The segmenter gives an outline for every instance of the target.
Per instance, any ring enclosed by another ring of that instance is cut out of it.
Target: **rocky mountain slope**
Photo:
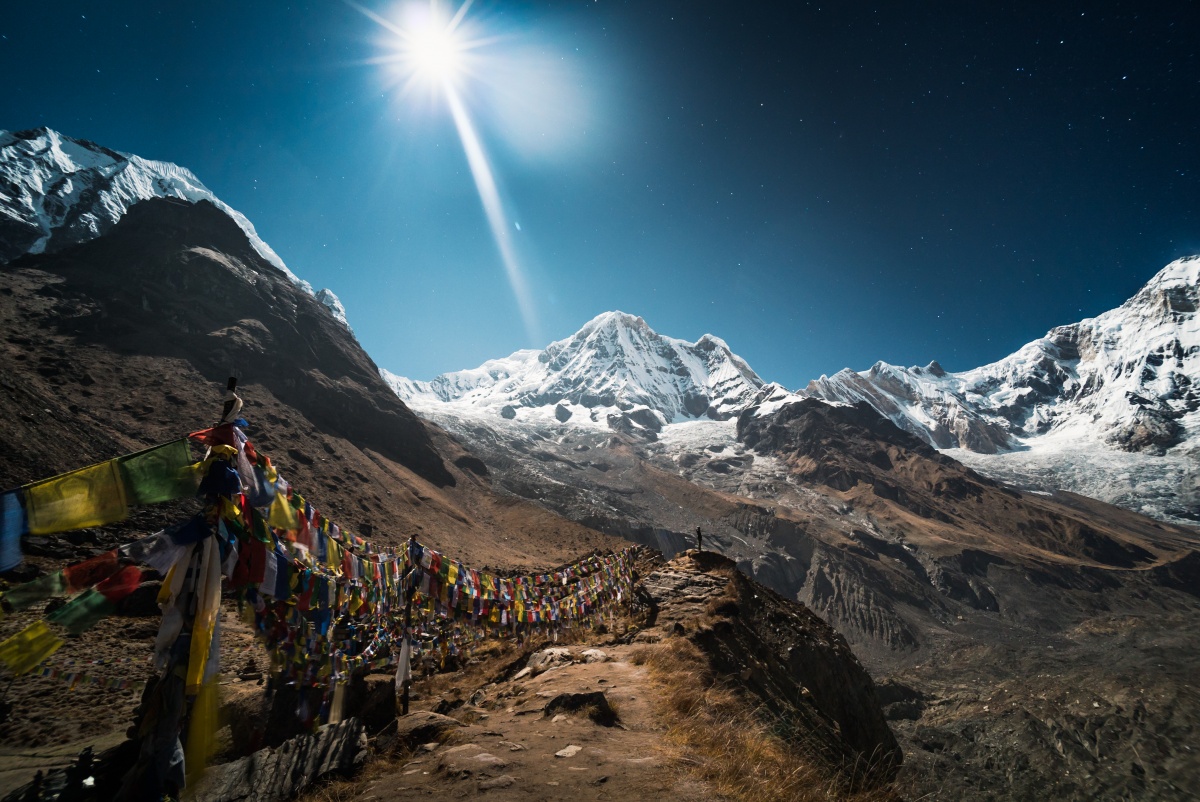
[[[735,419],[687,418],[647,431],[601,420],[552,417],[546,405],[505,417],[497,407],[428,400],[418,410],[453,433],[484,460],[497,487],[603,531],[672,552],[687,548],[698,525],[706,545],[732,557],[743,571],[788,597],[799,599],[845,634],[858,654],[884,682],[885,702],[900,731],[918,788],[950,798],[1042,799],[1050,787],[1054,798],[1119,798],[1130,793],[1182,800],[1188,783],[1200,778],[1200,762],[1162,733],[1182,732],[1200,718],[1200,698],[1184,678],[1199,665],[1183,646],[1200,613],[1200,534],[1192,527],[1170,525],[1069,492],[1021,490],[984,477],[878,413],[872,405],[803,398],[773,385],[762,385]],[[1101,750],[1073,748],[1099,729],[1110,744]],[[1143,748],[1155,750],[1163,773],[1150,772],[1137,756]],[[1095,690],[1086,711],[1071,693],[1085,682]],[[1115,653],[1104,645],[1140,644]],[[1138,676],[1136,695],[1123,683]]]
[[[4,387],[0,436],[6,450],[0,481],[11,486],[170,439],[211,424],[218,415],[225,376],[239,376],[252,438],[280,464],[281,471],[332,517],[396,543],[415,530],[424,538],[489,561],[506,552],[497,545],[511,527],[509,517],[529,517],[531,531],[561,531],[563,539],[550,545],[524,544],[507,558],[519,563],[549,547],[564,559],[603,540],[538,508],[496,498],[489,490],[485,467],[443,434],[415,417],[379,378],[378,369],[347,330],[314,298],[260,256],[237,223],[211,203],[155,199],[136,204],[104,236],[52,253],[21,256],[0,270],[0,367]]]
[[[238,375],[251,438],[307,499],[335,520],[383,545],[396,545],[414,532],[426,543],[475,564],[505,568],[560,564],[591,550],[618,548],[626,543],[492,487],[487,466],[444,432],[419,420],[380,378],[379,370],[325,305],[263,256],[237,220],[213,202],[157,197],[131,204],[101,233],[15,257],[0,269],[0,481],[12,486],[156,444],[209,425],[219,414],[225,377]],[[0,757],[14,747],[74,746],[121,737],[137,697],[88,687],[75,699],[58,678],[27,677],[11,688],[0,724]],[[193,501],[138,510],[120,525],[28,541],[29,559],[8,581],[20,581],[174,522],[194,509]],[[67,644],[59,657],[67,661],[139,653],[154,628],[136,620],[105,622],[92,634]],[[0,625],[6,637],[28,621],[12,616]],[[69,711],[86,695],[91,701],[66,721],[54,711]],[[870,698],[870,680],[859,667],[860,691]],[[244,643],[228,659],[245,661]],[[877,715],[878,734],[891,735]],[[714,368],[703,377],[718,387]],[[842,644],[842,659],[854,661]]]
[[[328,288],[315,293],[310,285],[290,271],[279,256],[258,235],[249,219],[217,198],[190,171],[177,165],[121,153],[85,140],[74,139],[48,128],[13,132],[0,131],[0,263],[26,253],[37,254],[54,251],[98,237],[112,228],[136,202],[153,198],[174,198],[194,202],[207,200],[229,216],[245,234],[257,254],[292,281],[322,302],[341,323],[347,324],[344,307]]]
[[[1200,619],[1200,534],[1072,494],[1026,493],[987,479],[894,426],[867,405],[833,406],[811,398],[729,421],[697,421],[666,427],[657,440],[567,425],[551,431],[500,419],[495,424],[439,418],[485,461],[496,486],[603,531],[673,552],[690,546],[695,527],[702,527],[705,546],[731,556],[743,571],[788,597],[799,599],[842,632],[883,685],[910,764],[928,767],[914,782],[930,793],[939,783],[946,799],[986,798],[1045,799],[1044,788],[1056,787],[1053,798],[1119,798],[1131,789],[1165,799],[1184,799],[1187,783],[1200,778],[1200,761],[1162,732],[1181,732],[1200,719],[1200,698],[1185,677],[1200,666],[1184,646]],[[1078,743],[1099,726],[1112,741],[1103,750],[1055,752],[1054,743]],[[1150,743],[1171,771],[1148,775],[1136,753]],[[1085,712],[1071,692],[1084,682],[1095,690]],[[999,711],[988,702],[1003,690],[1006,706]],[[1130,696],[1128,677],[1138,677],[1138,691]]]
[[[105,235],[59,251],[21,257],[0,269],[0,484],[12,487],[162,443],[212,425],[220,415],[226,376],[237,375],[252,440],[302,494],[333,520],[379,543],[395,546],[415,532],[421,540],[478,565],[515,568],[565,563],[595,549],[611,549],[625,544],[562,518],[538,506],[493,492],[484,465],[443,433],[417,419],[380,379],[375,364],[321,303],[260,257],[236,223],[211,204],[155,199],[137,204]],[[11,684],[0,712],[0,790],[27,781],[35,769],[57,765],[88,745],[120,742],[138,699],[137,692],[87,684],[75,688],[58,677],[26,676]],[[127,520],[111,526],[25,540],[26,562],[0,582],[21,583],[177,522],[198,510],[192,500],[135,509]],[[53,658],[56,668],[85,663],[88,672],[109,678],[146,678],[145,660],[157,631],[157,612],[151,604],[152,619],[108,618],[83,638],[71,638]],[[28,615],[9,615],[0,624],[0,638],[11,636],[42,613],[37,607]],[[222,656],[231,672],[245,664],[247,643]]]
[[[649,794],[666,799],[717,800],[740,798],[724,773],[730,763],[743,762],[763,772],[763,751],[789,753],[806,773],[792,780],[798,795],[781,786],[753,798],[797,800],[839,798],[851,789],[884,786],[897,769],[898,747],[880,711],[873,684],[838,634],[803,608],[746,579],[717,554],[693,552],[667,563],[645,564],[639,587],[647,608],[635,615],[636,627],[619,622],[611,631],[514,658],[507,656],[417,682],[416,712],[400,720],[400,732],[412,750],[399,753],[397,770],[345,789],[347,797],[459,799],[479,792],[500,800],[591,798],[637,800]],[[691,715],[664,710],[683,694],[690,694]],[[752,772],[745,778],[751,787],[776,779]],[[717,721],[731,707],[741,713],[737,721]],[[755,755],[738,744],[767,747]],[[890,798],[879,790],[858,799]],[[711,726],[699,733],[693,727],[701,721]]]

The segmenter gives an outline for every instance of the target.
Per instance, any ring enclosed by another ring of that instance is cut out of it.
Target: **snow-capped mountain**
[[[900,427],[987,475],[1033,490],[1070,490],[1174,522],[1200,520],[1200,346],[1200,256],[1170,263],[1126,303],[1097,317],[1055,329],[1002,360],[969,371],[949,373],[936,364],[905,368],[879,362],[866,372],[844,370],[795,392],[761,379],[720,340],[707,334],[694,344],[656,334],[639,318],[614,311],[598,316],[573,336],[539,350],[520,351],[469,370],[444,374],[427,383],[381,371],[385,379],[410,406],[471,441],[481,425],[502,440],[528,430],[549,438],[569,426],[623,431],[685,455],[727,449],[734,430],[725,422],[745,411],[762,417],[809,396],[836,404],[866,403]]]
[[[7,262],[25,253],[46,253],[96,238],[111,229],[134,203],[156,197],[177,198],[192,202],[208,200],[232,218],[243,231],[257,253],[305,291],[316,296],[338,321],[348,326],[342,304],[329,289],[315,293],[311,285],[291,272],[275,251],[261,239],[248,219],[215,196],[188,170],[171,163],[149,160],[109,149],[86,140],[77,140],[47,128],[16,132],[0,131],[0,262]]]
[[[1200,439],[1200,320],[1195,313],[1200,302],[1200,257],[1190,257],[1169,264],[1126,303],[1095,318],[1056,328],[998,362],[961,373],[947,373],[935,362],[926,367],[901,368],[881,362],[862,374],[848,370],[811,382],[800,394],[846,403],[866,402],[898,425],[941,449],[960,448],[982,453],[1023,450],[1040,440],[1092,441],[1124,451],[1161,454],[1174,447]]]
[[[661,335],[652,330],[642,318],[620,312],[606,312],[593,319],[571,337],[552,343],[544,350],[521,350],[507,357],[486,362],[478,368],[443,374],[428,382],[414,381],[383,371],[384,377],[404,400],[418,409],[447,404],[458,410],[499,415],[512,419],[532,411],[552,408],[561,422],[576,416],[618,428],[629,427],[657,430],[664,424],[697,418],[728,419],[745,407],[765,383],[720,339],[707,334],[694,343]]]

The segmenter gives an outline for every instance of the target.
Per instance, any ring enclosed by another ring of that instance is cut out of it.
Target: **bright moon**
[[[412,32],[407,43],[410,49],[409,54],[415,71],[438,80],[447,80],[453,78],[460,70],[462,63],[462,48],[450,29],[438,29],[432,24],[424,29]]]

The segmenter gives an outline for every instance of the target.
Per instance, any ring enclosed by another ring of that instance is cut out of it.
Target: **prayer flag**
[[[65,592],[69,595],[91,587],[107,579],[119,570],[120,566],[116,548],[91,558],[83,562],[65,568],[62,572],[65,582]]]
[[[177,560],[187,545],[175,543],[165,530],[155,534],[121,546],[118,551],[122,559],[132,562],[136,562],[151,566],[161,574],[165,575],[170,568]]]
[[[125,490],[117,460],[111,460],[37,483],[27,488],[26,493],[30,534],[46,534],[101,525],[121,520],[126,516],[127,510]]]
[[[269,510],[268,521],[269,525],[274,528],[292,531],[299,529],[300,525],[297,515],[283,492],[277,492]]]
[[[181,439],[118,460],[130,502],[137,505],[143,505],[170,501],[195,495],[197,488],[194,472],[187,470],[192,461],[187,439]]]
[[[50,597],[63,595],[67,587],[63,572],[59,571],[18,586],[7,592],[4,597],[14,610],[21,610]]]
[[[63,645],[63,641],[52,633],[45,621],[39,620],[6,640],[0,644],[0,661],[4,662],[13,674],[19,675],[27,672],[48,658]]]
[[[116,605],[95,589],[89,589],[75,597],[46,617],[48,621],[64,627],[71,635],[77,635],[91,628],[95,623],[111,614]]]
[[[23,558],[20,548],[20,538],[26,528],[24,508],[21,501],[20,491],[13,491],[5,494],[0,502],[2,517],[0,521],[0,571],[8,571],[21,563]]]
[[[396,685],[398,689],[406,682],[411,680],[411,647],[409,639],[406,637],[402,645],[398,661],[398,667],[396,675]]]

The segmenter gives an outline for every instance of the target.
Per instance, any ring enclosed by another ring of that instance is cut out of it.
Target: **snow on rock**
[[[14,132],[0,131],[0,262],[8,262],[23,254],[53,251],[99,237],[111,228],[134,203],[156,197],[176,198],[192,202],[207,200],[229,215],[246,235],[254,249],[267,261],[308,293],[315,294],[311,285],[291,272],[280,257],[260,238],[250,220],[215,196],[188,169],[166,162],[154,161],[108,149],[87,140],[77,140],[47,128]],[[326,289],[315,295],[348,328],[344,308],[333,293]]]
[[[349,324],[347,318],[345,308],[336,294],[326,287],[315,294],[316,299],[323,304],[338,321],[349,329]]]
[[[1200,401],[1200,256],[1172,261],[1122,306],[1081,322],[1057,328],[997,362],[964,372],[947,373],[935,362],[925,367],[899,367],[879,362],[863,373],[846,370],[812,382],[798,394],[849,404],[866,402],[891,421],[986,475],[1024,487],[1042,490],[1066,489],[1176,523],[1200,522]]]
[[[959,448],[985,454],[1031,449],[1055,441],[1091,442],[1122,451],[1162,454],[1175,447],[1195,448],[1200,436],[1200,320],[1195,313],[1200,302],[1200,256],[1171,262],[1124,304],[1097,317],[1054,329],[998,362],[964,372],[947,373],[935,362],[926,367],[898,367],[879,362],[866,372],[843,371],[811,382],[800,394],[846,403],[866,402],[901,427],[942,449]]]
[[[703,417],[720,420],[735,416],[758,393],[764,382],[722,340],[707,334],[694,343],[657,334],[640,318],[620,312],[607,312],[597,316],[571,337],[550,344],[545,350],[520,350],[505,358],[491,360],[474,369],[443,374],[428,382],[414,381],[383,371],[383,376],[403,400],[418,409],[448,405],[459,411],[513,419],[530,411],[547,411],[560,422],[604,425],[649,436],[673,422]]]
[[[863,373],[847,370],[815,380],[797,392],[763,381],[719,339],[708,335],[693,344],[656,334],[641,319],[618,312],[602,313],[574,335],[540,350],[523,351],[424,382],[381,372],[399,396],[422,414],[468,437],[481,423],[502,438],[533,432],[551,438],[566,426],[624,433],[679,454],[732,447],[736,436],[728,421],[742,412],[766,416],[805,396],[835,404],[866,403],[899,426],[987,475],[1035,490],[1067,489],[1182,524],[1200,519],[1200,256],[1171,262],[1124,305],[1091,319],[1056,328],[1002,360],[969,371],[949,373],[936,362],[908,369],[879,362]]]

